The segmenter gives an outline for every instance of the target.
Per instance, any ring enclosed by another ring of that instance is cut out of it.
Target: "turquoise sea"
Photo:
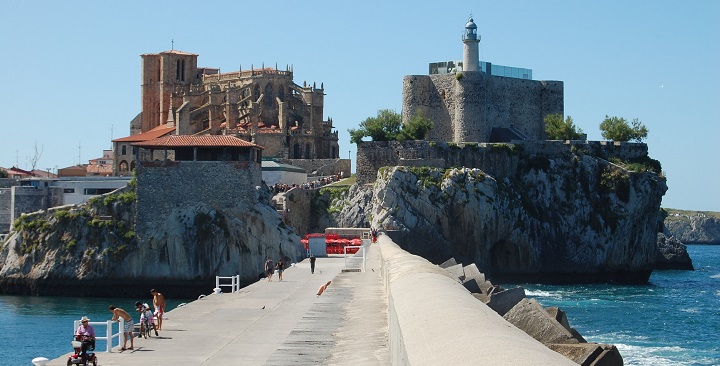
[[[626,365],[720,365],[720,246],[706,246],[692,245],[687,247],[697,271],[655,271],[651,277],[649,285],[636,286],[596,285],[555,286],[524,284],[529,297],[535,298],[545,306],[558,306],[565,310],[571,324],[589,341],[615,344],[619,348]],[[87,314],[93,322],[107,320],[110,314],[106,308],[111,304],[132,310],[135,299],[79,298],[56,297],[0,296],[0,364],[30,364],[30,360],[39,356],[55,358],[72,351],[70,344],[73,320]],[[168,310],[187,300],[176,300],[168,297]],[[105,343],[98,340],[97,349],[104,349]],[[150,297],[136,300],[150,301]]]
[[[527,295],[536,299],[544,306],[558,306],[565,311],[571,325],[590,342],[615,344],[623,357],[625,365],[720,365],[720,245],[688,245],[688,250],[696,271],[654,271],[650,278],[650,284],[641,286],[590,285],[559,286],[524,284]]]
[[[112,316],[108,309],[111,304],[124,309],[133,315],[133,321],[138,322],[139,317],[134,310],[134,303],[139,300],[152,304],[152,299],[148,292],[148,298],[136,299],[101,298],[44,297],[30,296],[10,296],[0,295],[0,365],[32,365],[31,360],[37,357],[56,358],[73,351],[70,344],[73,333],[73,321],[79,319],[83,316],[88,316],[92,322],[109,320]],[[167,298],[166,310],[171,310],[181,303],[191,301]],[[95,349],[103,352],[106,348],[106,342],[97,340]],[[94,326],[97,336],[104,336],[105,326]],[[102,352],[97,357],[102,361]],[[117,332],[118,324],[113,328]],[[117,345],[116,339],[113,345]]]

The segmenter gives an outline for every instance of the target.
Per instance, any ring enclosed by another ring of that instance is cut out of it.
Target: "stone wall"
[[[348,159],[341,159],[278,159],[281,163],[288,164],[305,169],[309,176],[325,176],[343,173],[345,177],[349,177],[351,173],[351,161]],[[317,172],[314,175],[313,172]]]
[[[587,154],[607,159],[615,157],[624,160],[647,157],[647,145],[643,143],[630,143],[586,141],[513,141],[513,144],[468,143],[462,144],[436,142],[421,140],[414,141],[389,141],[363,142],[358,144],[356,171],[358,184],[365,184],[374,182],[379,169],[385,166],[428,166],[444,168],[457,167],[479,168],[499,180],[514,175],[520,158],[524,155],[542,155],[550,158],[573,151],[582,151]]]
[[[430,132],[428,139],[436,141],[473,142],[489,142],[492,128],[507,128],[512,126],[521,131],[530,139],[545,139],[544,124],[544,117],[552,113],[564,114],[564,87],[562,81],[539,81],[495,76],[480,72],[466,72],[461,74],[421,75],[406,76],[403,80],[403,97],[402,106],[404,122],[419,111],[434,122],[435,126]]]
[[[16,186],[11,188],[11,192],[10,223],[24,213],[34,212],[40,210],[45,210],[51,207],[59,206],[63,204],[63,189],[56,187],[37,188],[29,186]]]
[[[193,162],[184,162],[150,163],[146,162],[139,165],[137,169],[137,225],[152,228],[157,222],[161,222],[177,208],[195,205],[199,202],[218,209],[233,208],[250,208],[257,201],[254,187],[261,186],[261,176],[260,165],[252,162],[217,162],[213,161]]]

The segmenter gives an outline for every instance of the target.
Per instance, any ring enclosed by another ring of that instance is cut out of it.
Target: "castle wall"
[[[40,210],[45,210],[51,207],[63,205],[63,189],[56,187],[37,188],[29,186],[15,186],[11,188],[10,196],[11,200],[10,207],[10,224],[24,213],[34,212]]]
[[[147,162],[140,163],[137,168],[137,225],[146,227],[150,229],[162,222],[176,209],[196,205],[200,202],[210,206],[225,209],[249,209],[256,201],[255,187],[261,185],[261,175],[260,164],[252,162],[228,162],[206,161],[198,162],[174,161],[165,163],[155,162],[151,163]]]
[[[282,163],[291,165],[305,169],[309,177],[313,172],[317,172],[314,176],[325,176],[343,173],[345,177],[349,177],[351,173],[351,161],[348,159],[341,159],[277,159]]]
[[[499,180],[513,177],[522,155],[541,155],[551,158],[565,154],[574,149],[585,150],[587,154],[607,159],[615,157],[624,160],[647,157],[647,145],[643,143],[627,143],[596,141],[516,141],[512,144],[469,143],[460,145],[453,143],[440,143],[421,140],[415,141],[383,141],[359,143],[356,164],[357,184],[367,184],[375,181],[379,169],[386,166],[427,166],[443,168],[460,167],[478,168]]]
[[[527,135],[528,139],[540,140],[547,138],[544,129],[544,116],[555,113],[564,114],[564,87],[562,81],[538,81],[489,75],[483,72],[467,72],[460,74],[420,75],[406,76],[403,80],[403,122],[408,121],[411,116],[418,111],[422,111],[423,115],[433,120],[434,127],[429,134],[429,140],[463,142],[488,142],[492,128],[506,128],[512,125]]]
[[[12,222],[11,217],[11,196],[12,190],[9,186],[8,188],[0,188],[0,233],[7,233],[9,230]],[[0,179],[1,180],[5,179]]]

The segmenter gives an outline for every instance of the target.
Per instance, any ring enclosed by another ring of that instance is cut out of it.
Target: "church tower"
[[[465,27],[465,31],[462,38],[464,44],[463,59],[463,71],[472,71],[476,72],[479,71],[479,47],[480,37],[477,33],[477,27],[471,16]]]
[[[190,85],[199,84],[200,80],[197,71],[197,59],[198,55],[176,50],[162,52],[158,54],[142,54],[142,75],[141,96],[142,104],[141,127],[140,132],[146,132],[158,126],[167,123],[174,106],[171,105],[171,95],[176,92],[189,90]]]

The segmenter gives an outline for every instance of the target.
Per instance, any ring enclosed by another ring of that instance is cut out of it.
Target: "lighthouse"
[[[475,72],[479,71],[479,47],[480,37],[477,33],[477,27],[471,16],[465,26],[465,31],[462,38],[464,44],[463,59],[463,71],[471,71]]]

